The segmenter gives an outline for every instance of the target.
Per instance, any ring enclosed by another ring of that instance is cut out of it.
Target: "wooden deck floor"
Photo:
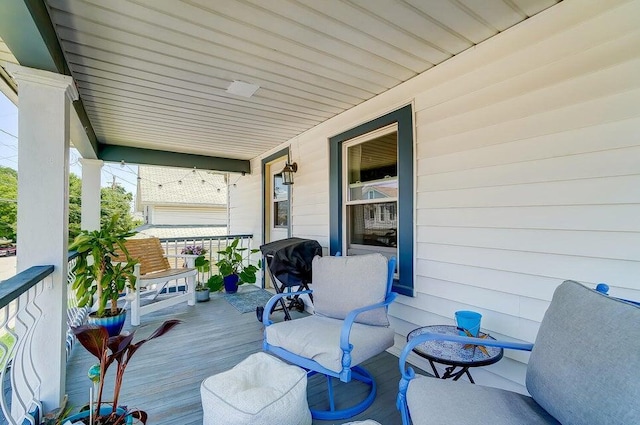
[[[135,341],[147,336],[164,320],[175,318],[184,321],[169,333],[145,345],[135,354],[126,371],[119,403],[145,410],[149,415],[149,425],[202,425],[202,411],[200,399],[200,384],[207,377],[231,368],[249,355],[261,350],[263,327],[256,319],[255,313],[240,314],[219,295],[205,303],[198,303],[194,308],[183,304],[142,317],[142,324],[137,331]],[[392,425],[401,423],[399,412],[395,409],[395,400],[399,378],[398,362],[396,357],[388,353],[383,353],[363,365],[375,376],[378,386],[378,393],[375,403],[365,412],[348,420],[334,422],[314,420],[314,424],[344,423],[353,420],[374,419],[384,425]],[[67,374],[67,391],[71,405],[77,407],[87,402],[91,385],[86,372],[97,360],[77,343],[69,359]],[[323,401],[321,390],[325,389],[324,379],[319,382],[320,376],[309,380],[308,397],[310,404],[314,406]],[[340,386],[337,390],[337,400],[359,397],[357,388],[351,386],[348,391],[340,391]],[[112,399],[113,370],[109,371],[105,388],[105,400]],[[282,312],[275,312],[273,318],[282,316]]]

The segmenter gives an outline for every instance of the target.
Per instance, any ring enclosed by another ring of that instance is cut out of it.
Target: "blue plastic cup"
[[[455,311],[455,317],[458,327],[468,331],[475,337],[477,337],[480,329],[481,318],[482,316],[480,313],[472,311]],[[464,336],[469,336],[463,331],[459,331],[459,335]]]

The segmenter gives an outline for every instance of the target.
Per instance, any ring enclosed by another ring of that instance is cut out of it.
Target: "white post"
[[[101,172],[104,161],[82,158],[80,160],[82,167],[82,182],[81,217],[81,229],[91,231],[100,229],[100,213],[101,191]]]
[[[18,245],[17,272],[22,271],[33,265],[54,265],[54,271],[35,301],[42,313],[36,322],[30,349],[31,359],[16,359],[16,363],[32,361],[33,376],[28,377],[33,388],[39,387],[39,398],[43,403],[45,411],[58,407],[65,391],[66,360],[65,355],[67,267],[68,239],[68,187],[70,107],[72,101],[78,99],[78,93],[70,77],[44,71],[8,64],[7,68],[17,82],[19,91],[18,204]],[[17,393],[21,388],[14,388]]]

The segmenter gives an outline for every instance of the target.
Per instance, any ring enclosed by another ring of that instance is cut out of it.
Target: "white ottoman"
[[[287,364],[267,354],[260,352],[250,356],[228,371],[206,378],[201,385],[201,396],[203,408],[203,425],[240,425],[251,424],[310,425],[312,420],[306,396],[307,384],[306,372],[301,368]]]

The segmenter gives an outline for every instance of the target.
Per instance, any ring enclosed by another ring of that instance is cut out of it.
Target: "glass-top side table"
[[[444,379],[452,378],[456,381],[466,373],[471,383],[475,383],[468,368],[490,365],[499,361],[503,356],[503,349],[496,347],[484,347],[487,353],[486,354],[476,346],[468,346],[466,349],[464,344],[455,342],[439,340],[431,340],[414,347],[413,351],[428,360],[436,377]],[[426,333],[432,333],[448,335],[459,335],[457,327],[450,325],[434,325],[418,328],[410,332],[407,336],[407,342],[419,335]],[[435,367],[434,362],[446,365],[445,372],[441,377]],[[495,338],[480,332],[478,337],[493,339]]]

